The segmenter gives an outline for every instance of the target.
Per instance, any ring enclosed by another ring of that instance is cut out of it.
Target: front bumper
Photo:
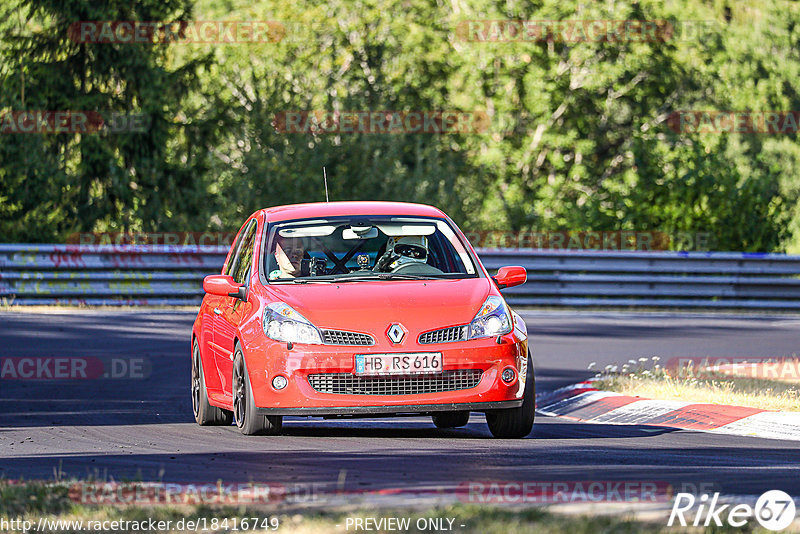
[[[500,409],[515,408],[522,406],[523,400],[488,402],[407,405],[385,405],[338,407],[334,408],[328,407],[304,408],[257,408],[256,413],[260,415],[300,416],[355,415],[384,414],[425,414],[444,411],[488,411]]]
[[[289,351],[285,343],[269,342],[260,347],[251,346],[246,352],[246,360],[256,406],[260,415],[338,415],[416,413],[465,410],[482,411],[517,407],[521,404],[527,364],[527,339],[516,337],[513,333],[502,337],[499,344],[495,338],[430,345],[410,344],[402,348],[379,346],[342,346],[296,345]],[[356,354],[396,352],[401,353],[441,351],[445,371],[463,369],[478,369],[483,373],[476,386],[466,389],[408,394],[379,394],[331,393],[316,391],[309,382],[309,375],[324,373],[353,373]],[[502,370],[510,366],[517,370],[518,378],[510,384],[504,383],[500,377]],[[272,380],[278,373],[288,379],[288,384],[282,391],[272,388]]]

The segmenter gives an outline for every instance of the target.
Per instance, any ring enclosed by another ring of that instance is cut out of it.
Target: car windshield
[[[400,279],[466,278],[479,276],[475,262],[448,222],[440,219],[401,217],[339,217],[322,219],[280,222],[268,225],[263,263],[266,277],[270,283],[304,283],[334,281],[350,281],[355,282],[375,280]]]

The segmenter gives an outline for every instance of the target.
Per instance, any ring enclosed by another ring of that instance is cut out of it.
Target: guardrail
[[[800,256],[769,254],[711,252],[646,252],[478,249],[478,253],[490,273],[504,265],[523,265],[528,272],[528,283],[503,291],[510,304],[526,306],[722,308],[800,310]],[[152,245],[98,246],[0,244],[0,300],[13,305],[58,304],[103,305],[197,305],[202,298],[202,277],[220,271],[228,247]]]
[[[719,252],[638,252],[514,250],[483,250],[478,253],[489,272],[504,265],[523,265],[528,272],[527,284],[503,291],[510,304],[532,306],[607,307],[731,308],[800,310],[800,257],[775,254]]]
[[[229,247],[208,246],[146,245],[46,245],[0,244],[0,298],[11,305],[41,305],[58,304],[81,305],[198,305],[203,297],[202,280],[205,275],[219,273]]]

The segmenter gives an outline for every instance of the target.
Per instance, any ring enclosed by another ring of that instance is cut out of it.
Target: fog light
[[[516,371],[512,368],[508,367],[503,370],[501,376],[502,380],[506,383],[511,383],[515,380],[516,376]]]
[[[273,378],[272,384],[273,386],[276,390],[280,390],[286,387],[288,383],[288,381],[284,376],[278,375]]]

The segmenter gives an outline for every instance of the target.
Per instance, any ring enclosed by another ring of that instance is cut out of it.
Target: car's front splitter
[[[398,414],[423,414],[432,412],[453,411],[475,411],[479,412],[500,409],[517,408],[522,405],[523,399],[516,400],[489,402],[428,404],[404,405],[389,406],[385,405],[373,406],[329,407],[297,408],[256,408],[257,415],[304,416],[351,415],[373,414],[377,415]]]

